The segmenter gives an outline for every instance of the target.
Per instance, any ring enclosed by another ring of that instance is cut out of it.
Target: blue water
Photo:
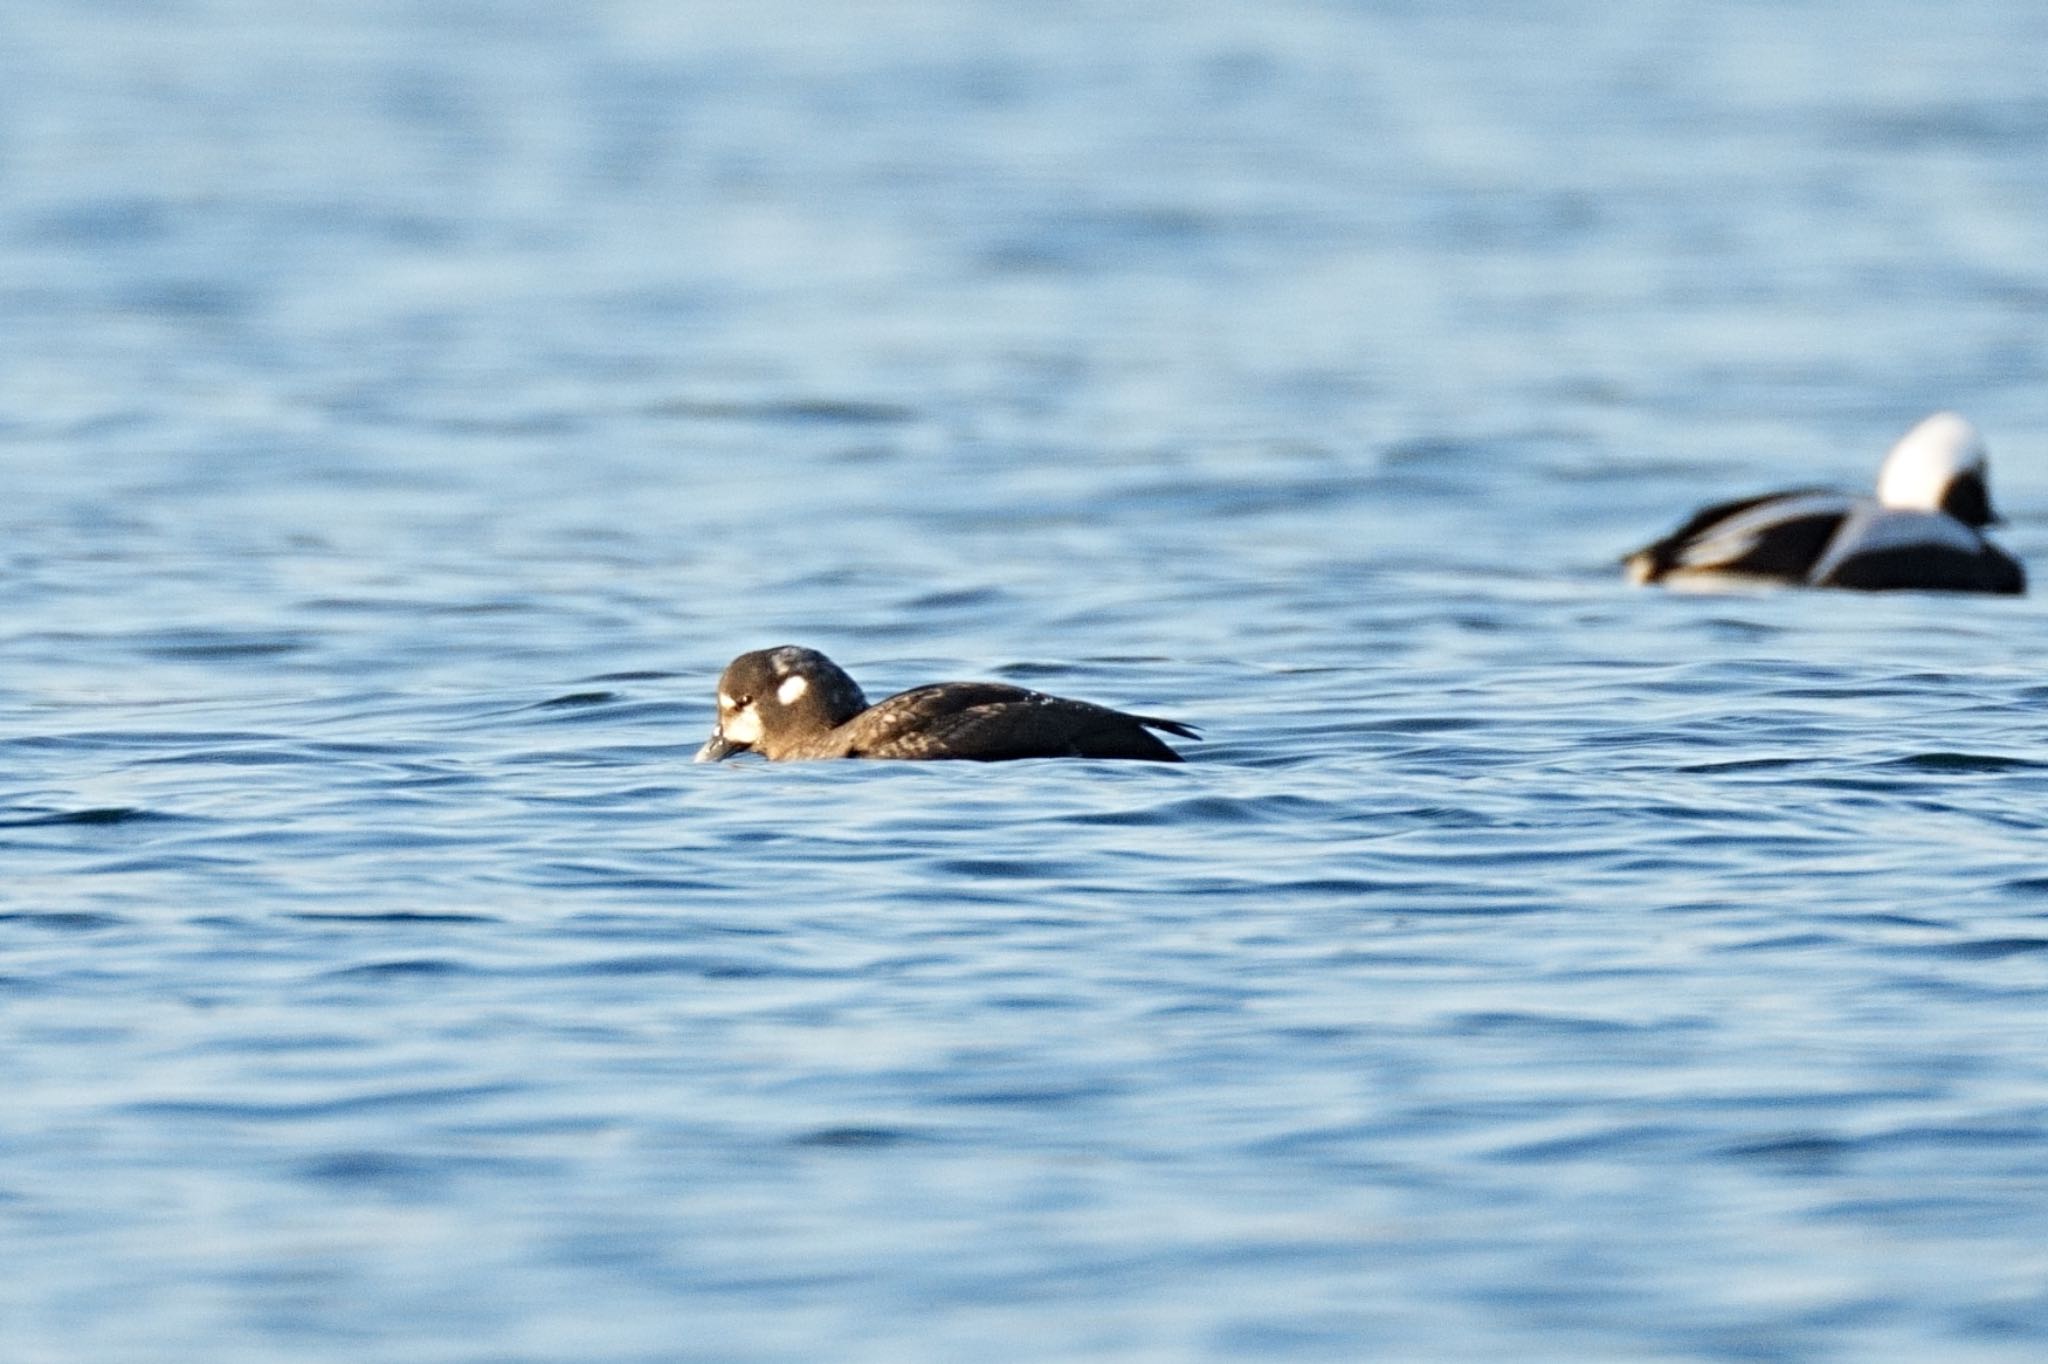
[[[2048,577],[2048,11],[2033,3],[1717,3],[814,4],[11,0],[0,35],[0,1355],[11,1364],[1034,1360],[2037,1361],[2048,1351],[2048,686],[2037,602],[1809,595],[1667,596],[1624,588],[1614,560],[1705,499],[1791,482],[1867,486],[1886,442],[1928,409],[1959,407],[1988,432],[2007,543]],[[695,765],[718,669],[738,651],[787,641],[825,648],[877,694],[942,677],[1000,677],[1203,725],[1190,765]]]

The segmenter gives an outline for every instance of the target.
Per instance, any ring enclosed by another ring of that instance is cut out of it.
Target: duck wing
[[[907,759],[958,759],[990,761],[1045,757],[1081,757],[1179,762],[1183,758],[1148,730],[1157,729],[1189,738],[1200,738],[1192,728],[1179,722],[1141,716],[999,683],[952,682],[916,688],[885,699],[844,726],[848,756]]]
[[[1624,561],[1633,582],[1652,583],[1674,574],[1713,574],[1803,581],[1857,505],[1857,498],[1827,489],[1800,489],[1729,501],[1705,508],[1668,536],[1632,554]]]

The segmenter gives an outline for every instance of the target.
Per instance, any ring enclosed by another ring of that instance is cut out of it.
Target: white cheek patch
[[[737,703],[733,697],[721,691],[717,697],[718,704],[721,711],[731,711],[737,707]]]
[[[752,705],[742,709],[728,712],[721,720],[719,731],[724,738],[735,744],[746,745],[758,742],[762,735],[762,721]]]
[[[783,680],[778,687],[776,694],[778,701],[785,706],[792,705],[808,692],[809,686],[807,679],[800,675],[792,675]]]

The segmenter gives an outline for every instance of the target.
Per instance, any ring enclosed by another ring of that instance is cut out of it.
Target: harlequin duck
[[[2025,574],[2019,562],[1986,539],[1982,528],[1999,523],[1988,494],[1986,448],[1977,427],[1956,413],[1941,411],[1919,422],[1888,452],[1873,499],[1822,489],[1800,489],[1718,504],[1702,510],[1668,536],[1628,556],[1623,565],[1630,580],[1638,584],[1705,585],[1752,582],[1868,590],[1908,589],[2011,594],[2025,592]]]
[[[1147,730],[1156,729],[1195,740],[1200,737],[1190,726],[1174,721],[1142,716],[994,682],[946,682],[910,689],[870,706],[857,684],[825,655],[807,648],[788,646],[742,654],[725,669],[718,686],[718,726],[694,760],[711,763],[748,749],[772,760],[859,758],[987,761],[1049,757],[1078,757],[1179,762],[1182,756]]]

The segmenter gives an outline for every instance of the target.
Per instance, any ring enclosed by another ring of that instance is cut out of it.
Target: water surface
[[[19,1361],[1322,1360],[2036,1360],[2048,1342],[2048,889],[2039,607],[2025,601],[1637,593],[1614,560],[1704,500],[1787,482],[1868,483],[1886,443],[1927,409],[1957,406],[1988,430],[2008,543],[2048,574],[2046,12],[2029,5],[1696,4],[1675,15],[1598,4],[939,5],[23,3],[0,44],[0,653],[0,1322]],[[997,677],[1201,724],[1189,765],[689,765],[729,657],[782,641],[826,648],[877,694],[942,677]]]

